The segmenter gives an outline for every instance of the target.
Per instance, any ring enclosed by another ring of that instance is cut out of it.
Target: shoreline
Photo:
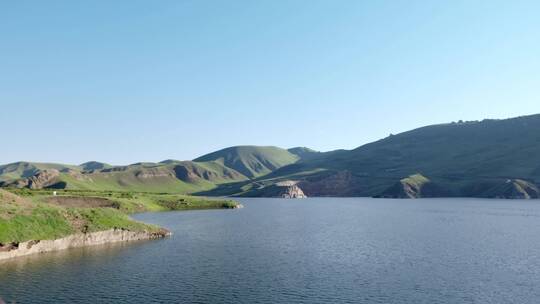
[[[91,191],[72,193],[68,191],[62,192],[59,196],[56,190],[51,197],[50,191],[15,189],[11,191],[0,189],[0,227],[5,227],[0,232],[0,261],[30,255],[73,248],[107,244],[112,243],[155,239],[170,236],[171,232],[166,229],[134,220],[128,215],[143,212],[180,211],[206,209],[235,209],[243,207],[239,202],[229,200],[217,200],[200,197],[192,197],[183,195],[163,194],[131,193],[114,193]]]
[[[87,233],[79,233],[70,235],[62,238],[50,240],[32,240],[19,243],[10,243],[0,247],[0,261],[24,256],[75,248],[99,245],[121,242],[125,242],[156,239],[169,237],[172,233],[166,229],[162,229],[153,232],[147,231],[131,231],[123,229],[111,229],[109,230]]]
[[[156,231],[132,231],[120,228],[115,228],[107,230],[87,233],[76,233],[61,238],[49,240],[31,240],[18,243],[14,242],[5,244],[0,244],[0,262],[7,260],[25,256],[76,248],[94,246],[122,242],[127,242],[159,239],[171,236],[172,232],[164,228],[160,228]],[[227,209],[240,209],[245,207],[242,204],[238,203],[233,207]],[[174,211],[169,209],[167,212]],[[193,209],[197,211],[202,209]]]

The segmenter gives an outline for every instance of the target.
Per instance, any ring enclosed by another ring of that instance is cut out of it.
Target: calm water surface
[[[246,208],[239,210],[219,210],[139,214],[137,219],[161,225],[172,230],[174,235],[167,239],[70,250],[25,258],[0,263],[0,295],[6,302],[29,303],[440,303],[538,303],[540,299],[540,201],[517,201],[461,199],[394,200],[317,198],[302,200],[259,199],[241,200]]]

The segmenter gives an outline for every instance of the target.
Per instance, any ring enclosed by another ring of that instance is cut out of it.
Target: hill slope
[[[429,196],[489,196],[488,190],[509,180],[522,180],[534,186],[540,182],[540,114],[503,120],[491,120],[433,125],[394,135],[349,151],[336,151],[280,168],[266,176],[255,180],[256,189],[283,180],[296,180],[307,196],[366,196],[391,195],[387,191],[390,187],[399,185],[404,178],[420,174],[430,181],[428,185]],[[228,193],[243,194],[247,188],[252,195],[254,186],[243,182],[236,190],[230,188]]]
[[[0,185],[35,188],[45,187],[74,189],[190,193],[209,195],[240,195],[259,196],[269,192],[266,188],[283,181],[292,181],[308,196],[341,196],[418,197],[464,196],[469,197],[528,198],[538,197],[540,178],[540,114],[510,119],[452,123],[428,126],[388,137],[352,150],[339,150],[323,153],[304,148],[294,148],[287,150],[275,147],[239,146],[216,151],[191,161],[166,160],[160,163],[140,163],[127,166],[110,167],[100,163],[86,163],[84,167],[53,164],[28,163],[22,162],[0,166]]]
[[[249,178],[257,177],[268,174],[281,167],[297,162],[300,157],[284,149],[269,146],[265,147],[253,146],[237,146],[224,149],[205,155],[194,160],[196,162],[205,162],[214,161],[219,163],[240,173]]]
[[[93,161],[88,161],[90,162],[86,162],[78,166],[83,170],[86,171],[99,170],[112,167],[111,165],[105,163]]]
[[[87,162],[78,166],[21,162],[0,166],[0,186],[39,189],[44,188],[84,190],[131,191],[174,193],[191,193],[211,190],[221,184],[245,181],[252,177],[266,174],[280,167],[297,161],[300,157],[283,149],[272,147],[241,146],[224,149],[200,158],[195,161],[188,161],[166,160],[159,163],[138,163],[126,166],[112,166],[104,163],[94,162]]]
[[[23,162],[17,162],[13,163],[4,165],[0,165],[0,182],[7,182],[16,180],[22,178],[28,178],[35,175],[40,171],[45,170],[50,170],[52,169],[60,171],[73,170],[78,170],[79,166],[61,164],[47,163]]]
[[[188,193],[212,189],[218,184],[246,180],[245,176],[216,162],[203,162],[199,163],[188,161],[163,164],[144,163],[125,166],[107,167],[103,169],[86,171],[82,168],[71,168],[60,171],[53,169],[47,169],[32,171],[33,175],[26,175],[20,174],[18,178],[5,180],[1,185],[10,187],[39,189],[44,188],[82,190],[132,191],[171,193]],[[12,176],[17,176],[12,172]]]

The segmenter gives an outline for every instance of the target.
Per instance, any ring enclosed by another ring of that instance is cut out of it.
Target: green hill
[[[404,196],[402,189],[396,192],[404,179],[419,174],[429,180],[422,191],[430,196],[450,196],[507,197],[503,188],[501,195],[490,195],[490,189],[504,183],[508,180],[521,180],[535,187],[540,183],[540,114],[510,119],[460,122],[428,126],[388,137],[349,151],[341,150],[325,153],[317,157],[298,162],[278,169],[266,176],[257,179],[249,183],[238,183],[235,188],[231,187],[216,189],[223,194],[240,194],[267,186],[282,180],[296,180],[307,196]],[[388,189],[394,187],[394,191]]]
[[[139,163],[126,166],[111,166],[101,163],[91,162],[78,166],[21,162],[0,166],[0,185],[18,187],[98,190],[135,191],[216,195],[265,195],[265,188],[286,180],[295,181],[307,196],[338,196],[423,197],[459,196],[468,197],[535,198],[537,194],[540,182],[540,114],[509,119],[458,122],[428,126],[395,135],[359,147],[353,150],[339,150],[321,153],[307,148],[299,147],[287,150],[276,147],[242,146],[231,147],[208,154],[191,161],[166,160],[159,163]]]
[[[117,191],[136,191],[166,193],[192,193],[211,190],[222,184],[245,181],[255,175],[262,175],[290,163],[297,161],[299,157],[283,149],[272,147],[251,147],[234,147],[227,150],[226,157],[207,161],[203,157],[195,161],[188,161],[166,160],[159,163],[137,163],[126,166],[113,166],[98,162],[87,162],[78,166],[55,164],[48,164],[21,162],[0,166],[0,186],[39,189],[45,188],[78,190]],[[220,154],[224,151],[218,151],[212,155]],[[240,168],[244,174],[233,168]]]
[[[22,178],[27,178],[33,176],[39,172],[39,171],[52,169],[60,171],[73,170],[79,170],[79,167],[74,165],[57,164],[51,163],[20,162],[4,165],[0,165],[0,182],[8,182],[16,180]]]
[[[141,163],[125,166],[110,167],[105,169],[88,171],[72,169],[58,172],[50,169],[43,170],[28,178],[22,178],[10,184],[4,186],[26,187],[38,189],[43,188],[82,190],[134,191],[168,193],[190,193],[214,188],[218,184],[236,181],[242,181],[248,178],[235,171],[215,162],[198,163],[187,161],[168,164]],[[31,181],[36,186],[29,185]]]
[[[242,146],[229,148],[206,155],[194,161],[181,161],[169,159],[158,163],[141,162],[125,166],[114,166],[104,163],[92,161],[84,163],[78,166],[60,164],[19,162],[0,166],[0,186],[8,187],[40,189],[44,188],[61,189],[107,191],[136,191],[160,193],[175,193],[186,194],[212,190],[220,185],[246,181],[251,178],[268,174],[276,169],[298,161],[301,157],[281,148],[271,147]]]
[[[111,165],[105,163],[93,161],[89,161],[79,165],[80,168],[85,171],[100,170],[112,167]]]
[[[212,161],[217,162],[240,173],[249,178],[259,177],[268,174],[281,167],[297,162],[300,157],[284,149],[270,146],[265,147],[259,146],[237,146],[224,149],[205,155],[194,160],[196,162],[207,162]]]
[[[305,147],[294,147],[296,148],[291,148],[287,150],[289,152],[297,156],[298,156],[301,161],[311,160],[321,156],[325,154],[324,153]]]

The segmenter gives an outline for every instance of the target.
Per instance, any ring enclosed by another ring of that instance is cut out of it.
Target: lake
[[[166,239],[83,248],[22,258],[0,263],[0,296],[8,303],[168,303],[438,303],[536,303],[540,297],[540,201],[461,199],[394,200],[361,198],[312,198],[301,200],[261,199],[241,199],[246,208],[237,210],[213,210],[140,214],[135,216],[139,220],[160,225],[173,231],[174,235]]]

